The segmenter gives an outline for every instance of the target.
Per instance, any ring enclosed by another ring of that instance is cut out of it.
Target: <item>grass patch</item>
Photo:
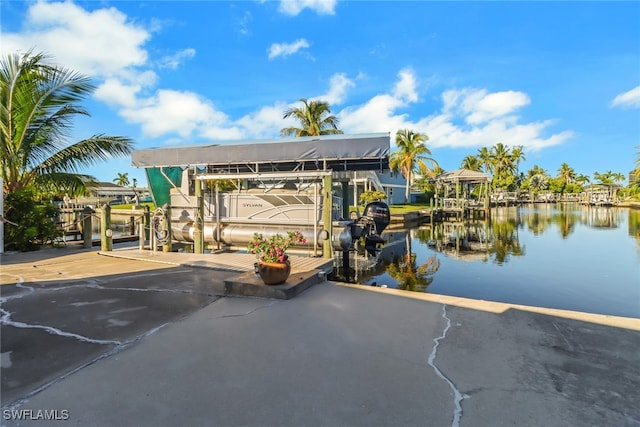
[[[425,204],[416,203],[414,204],[406,204],[390,205],[390,214],[397,214],[418,211],[426,209],[430,209],[430,204]]]
[[[391,214],[399,214],[427,209],[431,209],[429,204],[415,203],[413,204],[405,204],[391,205],[389,206]],[[350,206],[350,212],[355,212],[355,207]],[[359,206],[361,214],[365,206]]]
[[[114,210],[130,210],[134,209],[135,205],[133,204],[121,204],[117,205],[111,205],[111,209]],[[139,204],[139,206],[149,206],[150,210],[155,210],[156,208],[155,204],[151,202],[144,202]]]

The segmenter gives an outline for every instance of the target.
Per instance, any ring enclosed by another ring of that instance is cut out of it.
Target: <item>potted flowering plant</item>
[[[264,283],[269,285],[273,285],[283,283],[289,277],[290,271],[290,264],[286,250],[292,245],[296,243],[307,243],[301,232],[297,231],[295,232],[287,232],[286,236],[279,234],[266,238],[261,234],[255,232],[252,239],[247,246],[247,251],[258,256],[258,272]]]

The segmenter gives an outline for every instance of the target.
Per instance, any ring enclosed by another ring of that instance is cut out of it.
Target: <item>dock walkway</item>
[[[141,250],[137,248],[122,248],[111,251],[99,251],[101,255],[155,262],[173,265],[179,265],[241,272],[254,271],[254,264],[256,261],[256,256],[252,254],[231,252],[226,252],[199,254],[174,252],[166,252],[146,250]],[[329,259],[289,255],[292,267],[292,274],[313,270],[319,270],[323,271],[327,274],[331,273],[333,268],[333,261]]]
[[[238,274],[225,280],[225,295],[233,295],[252,296],[281,299],[289,299],[299,294],[310,287],[325,280],[328,275],[333,272],[333,259],[297,256],[290,255],[291,273],[286,282],[280,285],[270,286],[265,285],[255,271],[256,256],[252,254],[229,252],[222,252],[203,254],[172,252],[162,252],[132,248],[122,248],[111,251],[100,251],[100,255],[180,266],[215,269],[238,272]]]

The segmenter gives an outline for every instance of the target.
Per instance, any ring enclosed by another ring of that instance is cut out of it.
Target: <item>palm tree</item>
[[[502,143],[497,143],[491,150],[491,159],[495,173],[493,178],[494,188],[500,181],[500,183],[506,182],[507,175],[515,173],[515,164],[514,162],[508,146],[506,146]]]
[[[480,161],[478,157],[473,155],[468,155],[462,160],[461,167],[462,168],[480,172],[482,167]]]
[[[482,171],[488,174],[492,174],[493,170],[492,154],[490,150],[486,147],[481,147],[478,151],[477,157]]]
[[[544,190],[548,189],[549,185],[549,180],[547,176],[543,174],[534,174],[530,179],[530,187],[536,194]]]
[[[343,130],[337,129],[338,121],[337,117],[331,114],[330,107],[328,103],[320,101],[310,101],[303,98],[299,101],[303,103],[303,108],[291,108],[285,111],[283,119],[293,117],[299,122],[301,127],[288,127],[281,130],[281,136],[294,136],[298,137],[337,134],[343,134]]]
[[[576,178],[576,174],[574,170],[565,162],[560,165],[560,167],[558,170],[558,177],[561,178],[565,185],[571,184],[575,179]]]
[[[519,145],[514,147],[511,151],[511,156],[513,164],[514,162],[515,168],[515,175],[519,175],[519,166],[522,161],[526,160],[526,156],[524,151],[524,147],[521,145]]]
[[[73,191],[84,191],[88,182],[96,181],[92,176],[75,173],[80,169],[112,157],[129,155],[134,144],[130,139],[118,136],[95,135],[75,143],[69,143],[68,139],[73,119],[76,115],[90,115],[78,103],[95,90],[89,78],[68,69],[48,63],[48,57],[43,53],[34,54],[30,51],[21,56],[17,53],[7,55],[0,63],[0,134],[0,151],[2,162],[2,176],[5,192],[12,192],[26,188],[62,188]]]
[[[116,185],[120,186],[125,187],[130,185],[130,182],[128,178],[128,173],[120,173],[116,174],[118,175],[113,181]]]
[[[590,178],[586,175],[582,174],[578,174],[575,178],[575,181],[582,186],[586,185],[585,184],[590,182]]]
[[[391,154],[389,162],[390,168],[395,171],[400,171],[406,180],[405,195],[405,203],[408,203],[414,168],[418,165],[422,171],[428,173],[438,166],[437,162],[432,158],[424,155],[431,155],[431,151],[426,147],[425,142],[429,139],[426,134],[417,133],[406,129],[397,131],[396,136],[396,144],[399,149]],[[432,167],[427,166],[428,162]]]
[[[616,173],[609,170],[603,173],[594,172],[594,178],[599,181],[600,184],[610,186],[614,184],[619,181],[624,181],[625,177],[622,173]]]
[[[544,176],[548,176],[547,172],[544,169],[537,165],[535,165],[528,171],[527,172],[527,178],[530,178],[534,176],[539,174]]]

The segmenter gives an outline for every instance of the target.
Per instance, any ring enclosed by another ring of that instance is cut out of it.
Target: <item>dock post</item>
[[[346,181],[342,181],[344,182],[341,182],[342,196],[343,201],[342,206],[342,216],[344,220],[346,220],[350,219],[350,215],[349,208],[350,206],[348,202],[348,189],[349,191],[348,184],[350,184]],[[355,205],[356,201],[354,201]]]
[[[171,209],[169,205],[165,203],[163,206],[163,208],[166,213],[166,220],[163,225],[163,228],[165,228],[166,234],[166,243],[163,243],[162,250],[163,248],[163,252],[172,252],[172,246],[171,223]]]
[[[113,233],[111,227],[111,207],[107,204],[102,205],[101,218],[101,251],[112,251],[113,247]]]
[[[204,254],[203,223],[204,201],[202,194],[202,186],[203,182],[200,180],[196,180],[195,183],[196,209],[195,219],[194,224],[195,225],[194,232],[194,254]]]
[[[82,211],[82,228],[83,248],[87,249],[92,247],[92,209],[89,207],[85,207]]]
[[[332,248],[332,207],[333,203],[332,196],[332,175],[326,175],[323,179],[323,225],[325,233],[325,239],[323,242],[323,258],[332,258],[331,250]]]
[[[140,251],[144,250],[145,242],[145,227],[143,222],[140,222],[138,225],[139,230],[138,234],[139,238],[139,249]]]
[[[489,187],[489,183],[486,183],[486,187],[484,199],[484,208],[485,218],[489,218],[490,216],[490,200]]]
[[[143,240],[150,240],[151,223],[150,208],[147,204],[144,207],[144,216],[143,220],[144,228],[144,233]]]

